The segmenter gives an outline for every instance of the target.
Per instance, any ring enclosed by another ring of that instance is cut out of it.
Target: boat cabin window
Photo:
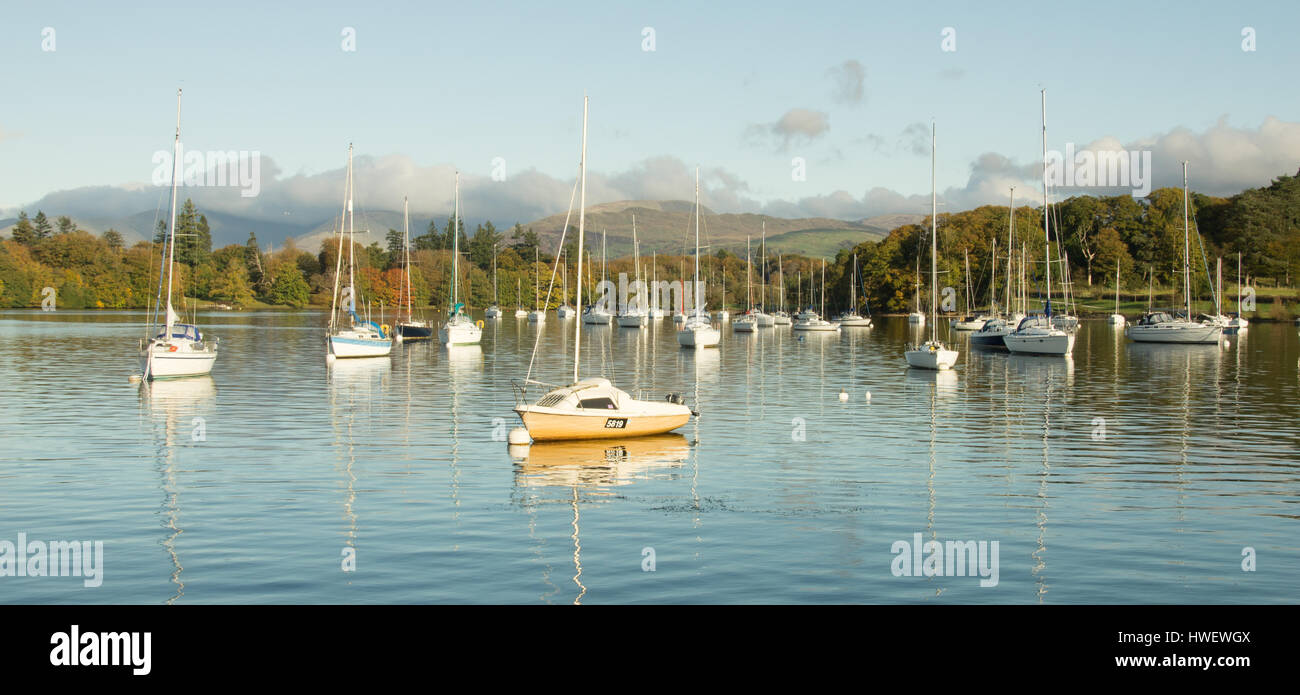
[[[182,324],[174,324],[172,328],[171,338],[187,339],[193,341],[201,341],[201,335],[195,326]],[[165,329],[157,334],[156,338],[167,338]]]
[[[579,406],[586,409],[616,409],[614,402],[609,397],[598,397],[600,398],[582,399]]]

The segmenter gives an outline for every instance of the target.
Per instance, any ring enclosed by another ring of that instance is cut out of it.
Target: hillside
[[[701,213],[701,244],[714,252],[720,247],[743,256],[746,236],[751,235],[756,250],[765,222],[770,251],[832,257],[838,249],[883,237],[894,227],[924,219],[919,215],[887,215],[855,221],[820,218],[790,219],[757,214],[718,214],[703,206]],[[693,243],[693,204],[689,201],[672,200],[668,201],[623,201],[590,206],[587,211],[588,248],[599,253],[601,230],[608,232],[608,253],[611,258],[632,254],[632,215],[636,216],[638,234],[644,253],[680,253]],[[200,210],[208,217],[214,248],[246,242],[250,232],[255,232],[263,247],[281,248],[290,237],[298,248],[314,252],[337,230],[338,219],[299,221],[286,213],[282,221],[265,221],[225,213]],[[158,212],[149,210],[118,219],[73,217],[78,227],[97,235],[112,227],[123,234],[127,245],[152,238]],[[383,247],[387,230],[402,228],[401,211],[358,210],[355,222],[358,243],[378,242]],[[544,247],[555,248],[566,215],[559,214],[522,224],[540,234]],[[412,238],[425,233],[431,218],[414,215],[410,222]],[[493,220],[509,245],[514,220]],[[0,220],[0,235],[8,236],[14,218]],[[471,234],[478,221],[466,219]],[[58,211],[46,211],[53,217]],[[440,226],[447,220],[437,219]]]
[[[743,255],[748,234],[756,249],[765,223],[770,249],[779,248],[786,253],[831,253],[842,244],[882,238],[890,230],[875,225],[827,218],[808,218],[790,219],[750,213],[738,214],[718,214],[702,206],[701,213],[701,245],[714,250],[721,248]],[[693,203],[686,201],[621,201],[589,207],[586,214],[586,228],[590,239],[588,248],[598,253],[602,230],[608,234],[608,254],[613,258],[632,253],[632,215],[636,217],[637,236],[641,243],[642,253],[680,253],[694,243]],[[544,244],[554,248],[564,224],[565,214],[558,214],[523,224],[539,234]],[[569,224],[576,226],[576,215]]]

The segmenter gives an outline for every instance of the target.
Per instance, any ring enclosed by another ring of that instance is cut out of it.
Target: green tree
[[[68,234],[76,230],[76,225],[70,217],[66,216],[60,216],[56,219],[57,233],[60,234]]]
[[[254,299],[253,289],[248,277],[247,267],[242,258],[227,257],[222,266],[221,271],[214,281],[211,290],[212,298],[239,307],[250,305]]]
[[[474,235],[468,243],[469,259],[477,266],[490,272],[494,247],[502,241],[492,222],[488,221],[477,227]]]
[[[296,264],[290,260],[278,260],[272,267],[271,272],[274,278],[266,294],[267,301],[272,304],[301,308],[308,303],[310,296],[310,288]]]
[[[403,233],[391,228],[387,231],[386,241],[388,260],[384,267],[395,267],[401,264],[403,255],[404,245]]]
[[[121,234],[112,227],[102,234],[102,238],[108,245],[111,250],[116,253],[120,253],[124,247],[124,240]]]
[[[27,246],[32,246],[37,240],[36,232],[25,211],[21,211],[11,234],[12,240]]]
[[[254,288],[262,287],[265,279],[260,248],[254,232],[251,231],[244,248],[244,253],[247,273],[250,282]]]
[[[51,224],[43,211],[39,210],[37,214],[33,219],[33,224],[37,240],[47,238],[52,235],[52,229]]]

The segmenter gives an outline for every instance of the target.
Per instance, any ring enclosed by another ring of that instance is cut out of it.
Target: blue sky
[[[1050,147],[1114,137],[1120,144],[1161,137],[1184,127],[1194,138],[1216,127],[1253,132],[1269,117],[1294,125],[1300,106],[1293,73],[1300,60],[1300,3],[1130,3],[742,3],[610,2],[428,4],[424,3],[134,4],[51,2],[7,7],[0,28],[0,158],[0,210],[30,204],[55,191],[148,181],[154,151],[170,149],[175,87],[185,88],[184,139],[189,149],[256,150],[275,161],[282,177],[318,175],[340,169],[349,140],[370,157],[403,156],[419,167],[457,167],[469,177],[488,177],[494,156],[505,158],[509,176],[529,170],[570,182],[576,165],[582,93],[591,94],[590,159],[592,173],[634,176],[645,160],[666,157],[706,168],[717,207],[787,204],[844,191],[855,200],[876,187],[929,200],[929,157],[915,154],[902,134],[910,124],[938,121],[940,187],[958,208],[979,202],[980,192],[963,199],[952,191],[971,187],[973,162],[992,152],[1025,166],[1040,161],[1039,87],[1047,88]],[[812,138],[797,136],[785,147],[769,128],[792,108],[822,112],[830,128]],[[856,60],[864,71],[860,102],[837,99],[831,69]],[[1281,166],[1276,157],[1227,176],[1219,185],[1265,185]],[[807,181],[791,181],[793,156],[807,159]],[[341,50],[343,27],[356,28],[356,52]],[[956,52],[941,51],[943,28],[956,29]],[[1257,51],[1243,52],[1241,30],[1255,28]],[[55,28],[56,51],[42,51],[42,28]],[[655,29],[655,51],[642,51],[644,26]],[[1278,136],[1288,157],[1294,130]],[[1217,160],[1199,166],[1219,172],[1228,164]],[[729,203],[723,188],[747,203]]]

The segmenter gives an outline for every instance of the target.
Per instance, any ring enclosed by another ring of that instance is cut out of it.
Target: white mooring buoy
[[[508,445],[529,445],[532,441],[527,429],[523,427],[518,427],[511,429],[508,435]]]
[[[846,391],[843,388],[839,394],[839,400],[846,403],[849,397]]]
[[[870,402],[872,397],[870,391],[867,391],[865,395],[865,400],[869,402]]]

